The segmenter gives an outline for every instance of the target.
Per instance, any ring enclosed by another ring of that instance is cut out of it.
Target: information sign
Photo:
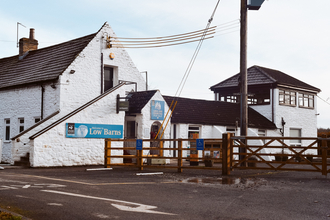
[[[142,148],[143,144],[142,139],[137,139],[136,142],[136,150],[142,150]]]
[[[204,150],[204,139],[196,139],[196,146],[197,150]]]
[[[123,138],[123,125],[118,125],[98,124],[93,124],[73,123],[66,123],[66,137],[69,138]]]

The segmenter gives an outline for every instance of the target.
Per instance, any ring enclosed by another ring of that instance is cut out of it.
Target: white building
[[[221,138],[221,134],[227,132],[235,132],[239,134],[237,130],[239,118],[239,104],[232,103],[179,98],[177,106],[167,127],[161,125],[165,114],[168,110],[173,97],[163,96],[158,90],[144,91],[146,83],[126,51],[122,48],[111,48],[109,38],[116,35],[106,22],[97,33],[45,48],[37,49],[38,41],[34,39],[34,29],[30,33],[30,38],[24,38],[20,40],[20,55],[0,59],[0,147],[2,141],[2,161],[13,164],[25,157],[32,167],[63,166],[104,164],[104,138],[131,138],[146,139],[153,138],[156,131],[165,129],[163,138],[187,138],[198,131],[200,138]],[[281,118],[283,117],[288,127],[300,129],[303,136],[316,135],[316,116],[305,121],[295,122],[294,113],[289,118],[285,110],[295,108],[299,111],[310,111],[316,114],[315,103],[305,108],[270,103],[277,102],[286,102],[287,98],[276,99],[277,96],[286,97],[286,91],[276,88],[269,90],[268,100],[269,104],[264,106],[250,106],[249,111],[249,135],[256,135],[280,136]],[[114,146],[123,147],[122,142],[117,142]],[[164,151],[168,155],[172,155],[176,152]],[[165,148],[169,146],[170,142],[165,142]],[[309,132],[305,126],[312,126]],[[284,134],[289,134],[289,130],[284,130]],[[312,90],[314,95],[318,90]],[[124,151],[117,151],[121,155]],[[311,132],[315,127],[315,133]]]
[[[247,72],[248,96],[248,106],[258,112],[272,122],[278,128],[277,135],[289,137],[317,137],[317,101],[316,96],[321,90],[280,71],[258,66],[251,66]],[[241,87],[239,85],[240,73],[233,76],[209,88],[214,92],[216,101],[238,103],[240,98],[239,92]],[[305,144],[298,140],[291,140],[289,144],[294,145],[298,145]],[[272,136],[267,133],[266,136]]]
[[[111,137],[124,137],[126,132],[125,111],[117,111],[117,96],[124,97],[130,92],[143,90],[145,86],[145,81],[125,50],[121,48],[108,48],[108,36],[114,37],[115,34],[106,22],[100,30],[96,33],[60,44],[45,48],[37,49],[37,42],[34,38],[34,29],[30,30],[30,39],[24,38],[20,40],[20,55],[6,58],[0,59],[0,137],[3,141],[2,154],[2,162],[13,163],[28,154],[30,165],[34,167],[43,166],[63,166],[97,164],[102,164],[104,160],[104,139],[94,138],[70,138],[68,127],[79,126],[74,129],[82,135],[88,129],[94,132],[98,129],[105,131],[111,129],[102,125],[114,125]],[[158,91],[149,99],[164,102]],[[151,119],[143,121],[146,125]]]

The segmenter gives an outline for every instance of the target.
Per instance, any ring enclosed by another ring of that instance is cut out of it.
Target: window
[[[188,138],[191,139],[198,139],[199,137],[199,127],[193,126],[189,126],[188,131]]]
[[[113,72],[114,69],[110,67],[105,67],[104,70],[104,91],[108,91],[107,90],[112,88],[113,86],[113,78],[114,72],[113,74],[114,70]]]
[[[10,139],[10,119],[5,119],[5,141],[9,141]]]
[[[40,117],[35,117],[34,120],[35,123],[37,123],[42,120],[41,119]]]
[[[226,127],[226,132],[228,133],[232,133],[236,134],[236,128],[234,127]]]
[[[291,128],[290,129],[290,137],[298,137],[300,138],[301,136],[301,129]],[[290,146],[301,146],[301,139],[292,139],[290,141]]]
[[[23,130],[24,132],[24,118],[18,118],[19,132],[20,134]]]
[[[221,101],[235,103],[239,102],[239,100],[237,96],[233,95],[228,95],[224,96],[220,96],[220,99],[219,100]]]
[[[314,108],[314,95],[305,94],[299,93],[299,107]]]
[[[279,104],[282,105],[296,106],[296,92],[285,90],[281,90],[280,88],[279,93]]]

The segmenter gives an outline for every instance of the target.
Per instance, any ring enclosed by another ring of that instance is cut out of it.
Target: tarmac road
[[[305,172],[273,172],[256,170],[240,171],[233,171],[229,177],[221,176],[221,172],[209,170],[184,170],[182,174],[170,169],[162,170],[145,170],[141,172],[134,168],[117,168],[105,171],[85,171],[91,168],[98,168],[102,166],[55,168],[29,168],[21,169],[5,166],[5,170],[0,170],[0,208],[15,212],[31,219],[116,219],[232,219],[325,219],[330,220],[330,179],[323,176],[319,173]],[[156,173],[156,175],[136,175],[142,173]]]

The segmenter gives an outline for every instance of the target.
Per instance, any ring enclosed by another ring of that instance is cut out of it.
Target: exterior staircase
[[[14,164],[14,166],[17,166],[30,167],[29,157],[30,157],[29,153],[28,153],[24,156],[20,157],[20,160],[19,161],[15,161]]]

